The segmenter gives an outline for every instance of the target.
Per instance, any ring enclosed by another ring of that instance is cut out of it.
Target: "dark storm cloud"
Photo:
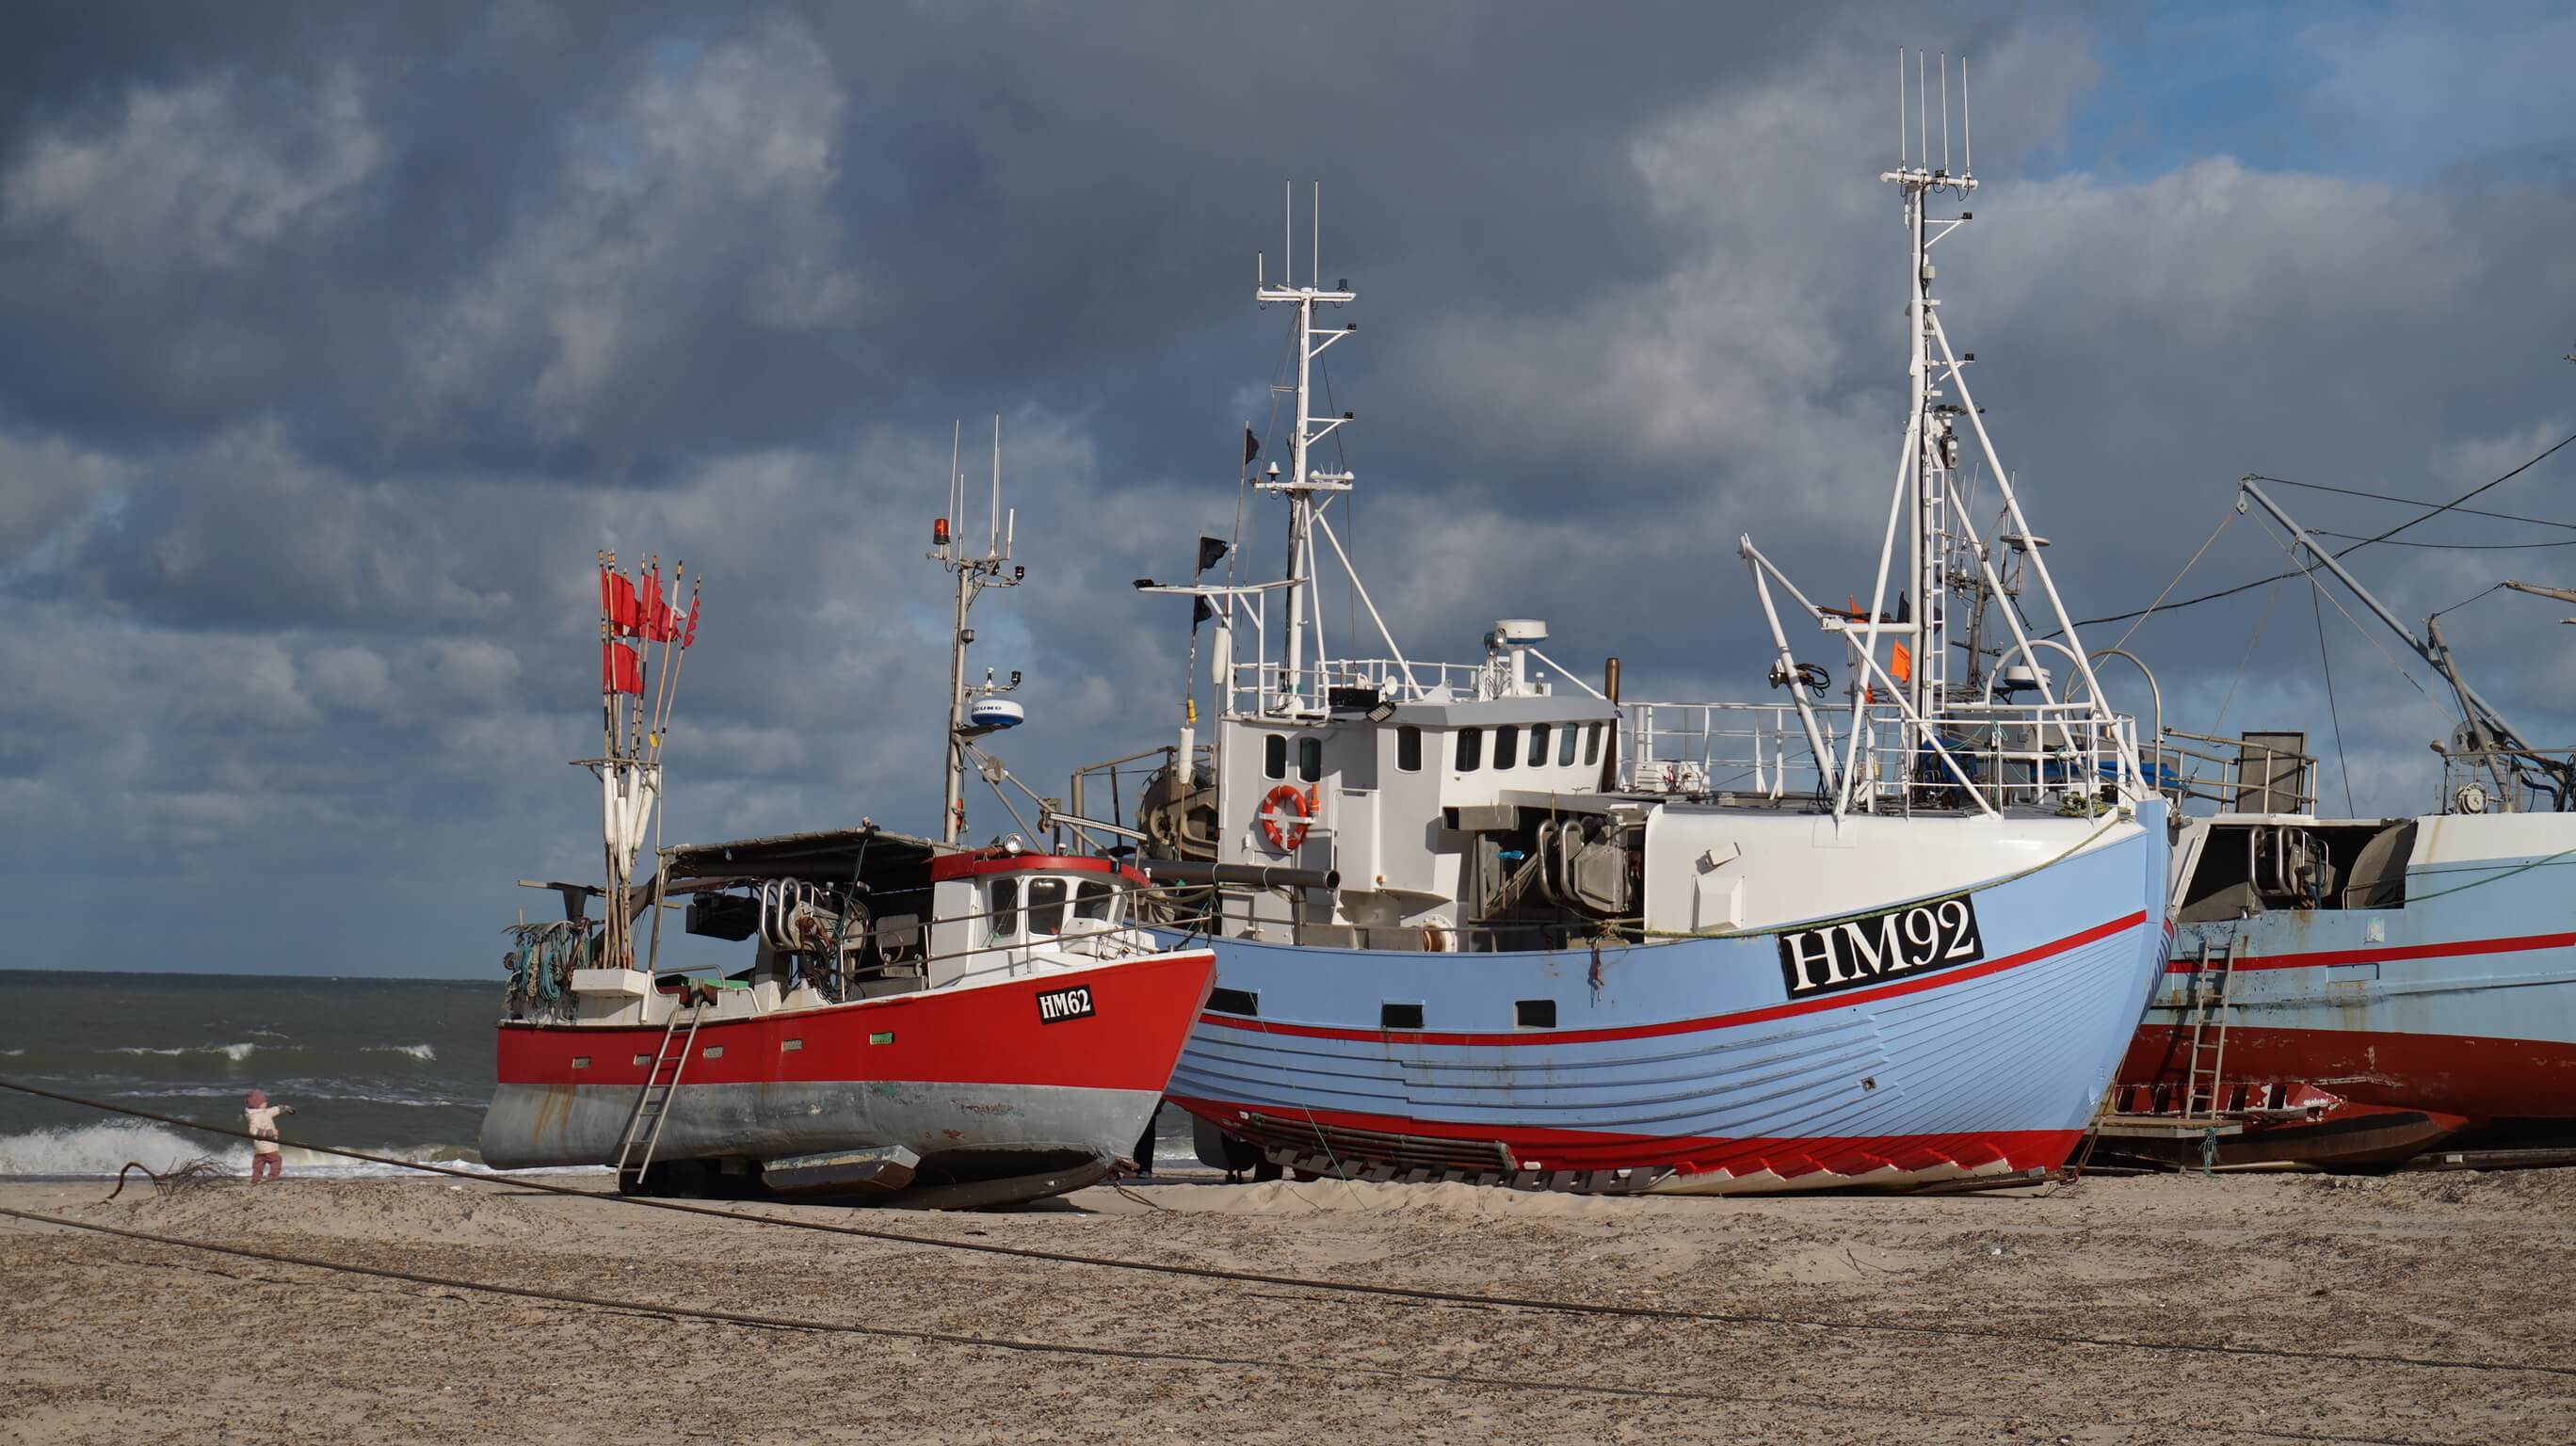
[[[1495,615],[1546,615],[1569,667],[1617,650],[1651,690],[1741,694],[1760,666],[1733,538],[1748,530],[1823,596],[1865,588],[1901,420],[1899,233],[1886,188],[1894,44],[1919,39],[1977,56],[1980,221],[1940,255],[1954,325],[2079,616],[2145,602],[2223,517],[2231,478],[2249,468],[2429,497],[2464,491],[2576,428],[2562,352],[2574,333],[2567,136],[2544,105],[2488,96],[2445,132],[2437,96],[2414,94],[2406,164],[2335,164],[2334,127],[2384,159],[2389,117],[2365,106],[2402,30],[2430,63],[2417,92],[2474,85],[2480,56],[2545,52],[2553,16],[2266,29],[2305,147],[2296,167],[2235,159],[2225,116],[2156,114],[2126,73],[2153,17],[2089,33],[2051,13],[1997,7],[1929,36],[1914,10],[1722,13],[1713,7],[692,7],[13,8],[0,47],[0,580],[18,624],[0,637],[0,789],[17,877],[50,880],[22,909],[21,949],[49,959],[74,938],[149,949],[191,918],[252,921],[280,880],[363,898],[386,971],[480,970],[516,877],[597,867],[578,756],[597,748],[588,549],[688,558],[710,587],[671,750],[673,835],[930,817],[943,660],[939,574],[920,558],[954,419],[1000,413],[1029,584],[981,611],[979,662],[1028,670],[1033,721],[1008,751],[1042,792],[1071,764],[1157,742],[1179,719],[1183,611],[1124,586],[1184,566],[1195,533],[1232,531],[1237,427],[1267,430],[1283,318],[1247,304],[1254,249],[1279,267],[1279,178],[1325,179],[1324,280],[1353,279],[1362,330],[1330,372],[1362,487],[1335,516],[1409,651],[1462,656]],[[2363,806],[2418,805],[2441,711],[2333,613],[2286,587],[2142,628],[2176,722],[2329,724],[2311,611],[2324,613]],[[2576,717],[2576,680],[2542,613],[2488,598],[2453,639],[2539,719]],[[2355,559],[2412,616],[2487,585],[2496,555],[2375,550]],[[2172,166],[2095,168],[2082,135],[2192,135]],[[2193,586],[2278,569],[2252,522],[2214,543]],[[325,967],[221,932],[190,963]],[[1246,557],[1274,569],[1277,518],[1253,503]],[[1369,647],[1347,592],[1325,589],[1335,635]],[[2566,469],[2534,472],[2511,506],[2545,511]],[[2319,501],[2320,520],[2403,517]],[[2498,538],[2446,519],[2423,540]]]

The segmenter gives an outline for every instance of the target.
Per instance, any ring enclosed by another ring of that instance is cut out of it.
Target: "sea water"
[[[475,1144],[494,1083],[495,1027],[504,1005],[501,982],[0,970],[0,1080],[239,1131],[244,1094],[255,1088],[297,1112],[280,1120],[286,1170],[300,1174],[352,1175],[398,1173],[398,1169],[298,1149],[296,1141],[479,1169]],[[158,1171],[197,1157],[245,1169],[248,1142],[0,1090],[0,1176],[112,1176],[129,1160]],[[1167,1106],[1157,1123],[1156,1166],[1194,1165],[1186,1118]]]

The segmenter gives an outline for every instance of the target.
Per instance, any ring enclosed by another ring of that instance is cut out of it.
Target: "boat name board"
[[[1896,976],[1927,972],[1975,962],[1986,957],[1972,899],[1965,894],[1924,901],[1882,914],[1808,929],[1785,931],[1777,936],[1784,980],[1789,998],[1801,998],[1871,985]]]
[[[1089,987],[1078,986],[1059,990],[1040,992],[1035,996],[1041,1024],[1049,1024],[1094,1016],[1097,1012]]]

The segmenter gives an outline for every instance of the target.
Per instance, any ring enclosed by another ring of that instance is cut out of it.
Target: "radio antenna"
[[[1973,176],[1973,147],[1969,100],[1969,86],[1967,70],[1967,58],[1963,56],[1961,64],[1962,91],[1961,114],[1963,145],[1963,174]]]

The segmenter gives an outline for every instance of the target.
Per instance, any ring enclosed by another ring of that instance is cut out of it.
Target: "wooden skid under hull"
[[[1562,1132],[1492,1134],[1422,1133],[1439,1125],[1336,1114],[1290,1116],[1177,1095],[1173,1102],[1253,1143],[1274,1165],[1311,1174],[1393,1183],[1448,1181],[1573,1193],[1730,1195],[1812,1190],[1905,1190],[1966,1180],[2036,1176],[2063,1164],[2082,1135],[2080,1129],[1852,1139],[1612,1139]]]

